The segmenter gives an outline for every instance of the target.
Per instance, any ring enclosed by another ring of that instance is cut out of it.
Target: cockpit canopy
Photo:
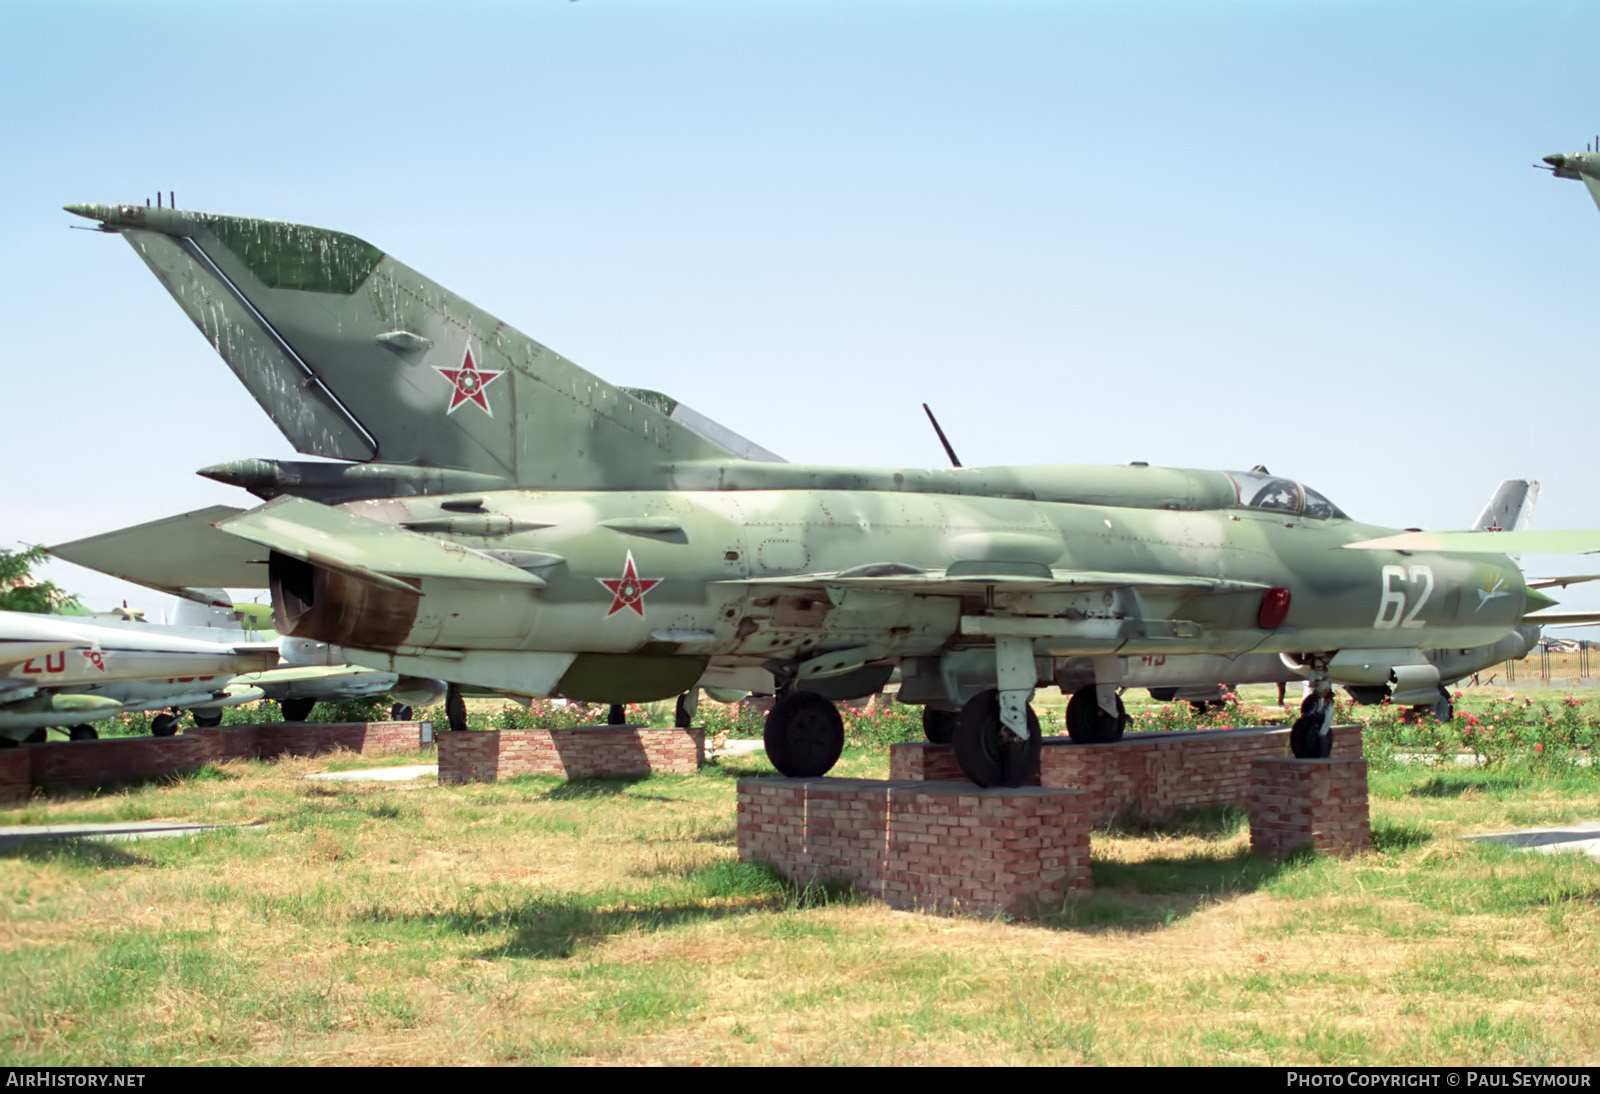
[[[1311,519],[1348,519],[1347,515],[1320,493],[1295,481],[1256,471],[1247,472],[1229,471],[1225,473],[1236,487],[1239,503],[1243,507],[1297,515]]]

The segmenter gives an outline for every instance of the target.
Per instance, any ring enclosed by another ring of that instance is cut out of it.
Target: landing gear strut
[[[1302,703],[1301,715],[1291,726],[1291,748],[1294,756],[1301,759],[1326,758],[1331,754],[1334,705],[1332,686],[1328,672],[1328,658],[1323,656],[1311,656],[1306,659],[1311,670],[1308,680],[1309,693]]]
[[[699,688],[693,688],[689,691],[681,694],[676,699],[674,714],[674,724],[675,728],[685,729],[693,726],[698,704]]]
[[[833,703],[818,693],[791,690],[779,697],[764,724],[764,744],[768,757],[781,774],[794,778],[810,778],[822,776],[835,765],[842,751],[844,736],[842,719]]]

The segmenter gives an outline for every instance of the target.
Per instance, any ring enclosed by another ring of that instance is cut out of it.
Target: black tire
[[[1442,684],[1439,688],[1439,697],[1432,705],[1416,708],[1419,714],[1431,717],[1438,721],[1447,722],[1453,720],[1453,702],[1447,689]]]
[[[924,706],[922,713],[922,723],[925,739],[931,743],[948,745],[952,743],[959,718],[959,711]]]
[[[158,737],[166,737],[175,735],[178,727],[178,718],[170,713],[163,712],[154,716],[150,724],[151,735]]]
[[[23,739],[23,743],[28,744],[33,744],[46,743],[48,739],[48,732],[46,728],[41,727],[31,732]]]
[[[468,729],[466,712],[464,702],[459,685],[451,682],[447,687],[445,706],[447,724],[450,731],[464,731]]]
[[[763,738],[768,757],[781,774],[793,778],[821,777],[835,765],[842,751],[844,736],[842,718],[832,701],[814,692],[792,691],[778,699],[765,721]]]
[[[622,726],[626,724],[626,709],[624,704],[614,703],[608,705],[607,712],[607,726]]]
[[[1018,741],[1001,723],[998,690],[990,689],[975,696],[965,704],[959,714],[952,743],[958,764],[970,780],[980,786],[1018,787],[1032,782],[1038,771],[1042,740],[1038,719],[1030,705],[1025,709],[1029,736],[1026,741]]]
[[[1331,719],[1325,718],[1322,711],[1313,709],[1296,720],[1291,727],[1291,749],[1294,756],[1300,759],[1327,758],[1331,753],[1332,742]]]
[[[397,702],[391,705],[389,714],[392,721],[412,721],[414,712],[411,706],[407,704]]]
[[[86,724],[71,726],[68,732],[69,740],[74,741],[91,740],[98,739],[99,735],[97,730],[94,726]]]
[[[1111,743],[1121,739],[1130,720],[1120,695],[1116,700],[1117,717],[1111,718],[1099,707],[1095,685],[1087,685],[1076,691],[1069,701],[1065,718],[1069,737],[1075,744],[1096,743]]]
[[[201,728],[213,728],[221,725],[222,719],[222,714],[221,710],[209,711],[191,710],[191,714],[195,726]]]
[[[311,716],[316,704],[316,699],[280,699],[279,704],[284,722],[304,722]]]
[[[694,719],[697,709],[697,702],[698,696],[693,692],[686,692],[677,697],[674,710],[674,727],[681,729],[691,728],[694,723]]]

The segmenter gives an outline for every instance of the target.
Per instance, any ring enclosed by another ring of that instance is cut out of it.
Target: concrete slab
[[[303,777],[308,779],[339,782],[392,781],[405,781],[425,777],[438,778],[438,765],[407,765],[403,766],[357,770],[342,772],[312,774]]]
[[[724,742],[721,748],[712,749],[708,744],[707,751],[708,755],[736,755],[759,752],[765,748],[763,740],[741,739],[732,739]]]
[[[1502,833],[1474,834],[1464,838],[1497,843],[1547,854],[1568,851],[1581,853],[1600,860],[1600,821],[1590,821],[1567,827],[1528,829]]]
[[[132,840],[183,836],[214,829],[248,827],[240,824],[210,824],[170,821],[130,822],[10,826],[0,826],[0,849],[13,847],[28,841],[41,839],[86,838],[105,840]]]

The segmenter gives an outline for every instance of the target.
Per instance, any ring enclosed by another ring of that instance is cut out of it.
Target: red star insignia
[[[473,402],[492,417],[492,411],[484,393],[488,385],[503,374],[504,370],[490,370],[477,368],[469,345],[466,349],[461,367],[453,369],[436,366],[432,366],[453,384],[453,390],[447,414],[451,413],[465,402]]]
[[[1485,529],[1485,531],[1492,532],[1498,532],[1503,530],[1498,523],[1497,519],[1492,519],[1490,524]]]
[[[638,576],[635,564],[630,550],[627,554],[624,570],[619,579],[595,579],[613,593],[613,600],[606,614],[607,618],[625,608],[629,608],[642,618],[644,614],[642,604],[643,596],[663,579],[645,579]]]
[[[102,672],[107,671],[103,662],[103,652],[97,650],[89,651],[80,651],[85,658],[92,664],[94,668]]]

